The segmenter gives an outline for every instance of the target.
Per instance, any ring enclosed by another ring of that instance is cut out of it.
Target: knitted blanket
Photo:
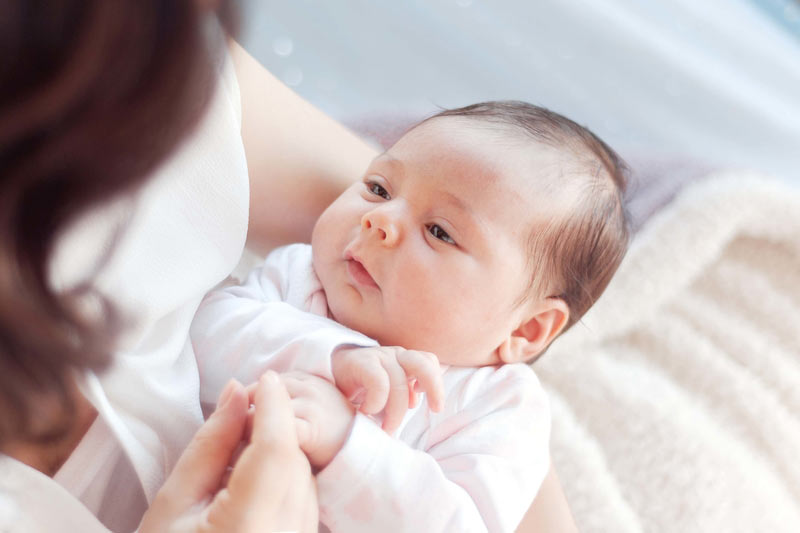
[[[589,313],[554,345],[535,368],[551,396],[553,416],[552,456],[581,532],[800,532],[800,190],[750,174],[727,172],[688,186],[639,231],[614,281]]]

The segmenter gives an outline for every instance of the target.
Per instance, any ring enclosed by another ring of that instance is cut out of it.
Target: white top
[[[7,456],[0,456],[0,532],[106,531],[95,517],[114,531],[132,531],[185,446],[203,420],[198,399],[198,374],[187,330],[203,294],[226,277],[235,266],[244,247],[248,218],[249,184],[241,133],[241,108],[238,84],[230,60],[221,61],[220,83],[206,116],[181,148],[134,197],[128,197],[82,218],[61,240],[50,268],[53,286],[62,290],[81,282],[109,244],[116,228],[127,223],[112,256],[93,283],[126,319],[126,328],[110,368],[101,375],[88,374],[80,378],[81,389],[97,410],[99,416],[53,480]]]
[[[447,531],[513,531],[533,500],[549,467],[550,412],[547,397],[531,368],[523,363],[496,367],[451,367],[444,370],[445,407],[441,413],[433,413],[424,401],[408,412],[393,439],[368,417],[357,415],[347,442],[331,463],[317,475],[321,520],[332,532]],[[231,375],[250,383],[268,368],[279,370],[300,369],[332,380],[329,356],[335,347],[346,344],[373,346],[376,342],[327,318],[327,307],[322,287],[311,266],[311,246],[293,245],[273,251],[262,266],[253,271],[244,284],[211,292],[198,309],[191,331],[201,377],[201,398],[213,401]]]

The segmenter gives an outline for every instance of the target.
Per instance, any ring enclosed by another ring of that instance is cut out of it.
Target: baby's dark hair
[[[553,176],[556,187],[564,185],[566,180],[578,180],[577,195],[569,215],[532,227],[528,241],[531,281],[525,298],[538,291],[551,290],[547,297],[560,298],[567,304],[570,314],[565,331],[581,318],[603,292],[620,264],[627,248],[630,236],[629,221],[623,203],[628,171],[626,164],[611,148],[588,129],[559,114],[538,106],[518,101],[497,101],[480,103],[440,112],[426,120],[444,117],[464,117],[502,126],[563,152],[570,159]],[[542,286],[545,279],[548,287]]]

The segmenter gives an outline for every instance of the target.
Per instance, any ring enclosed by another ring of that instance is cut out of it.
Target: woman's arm
[[[517,533],[577,533],[578,529],[573,519],[570,509],[554,467],[551,462],[550,469],[534,501],[517,529]]]
[[[312,228],[320,213],[348,186],[358,178],[378,152],[347,129],[304,100],[274,77],[239,45],[231,40],[229,47],[239,82],[242,104],[242,133],[250,178],[250,209],[248,246],[260,251],[291,242],[309,242]]]

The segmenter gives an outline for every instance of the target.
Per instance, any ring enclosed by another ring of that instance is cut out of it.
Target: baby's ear
[[[527,361],[532,359],[543,351],[549,344],[565,327],[569,318],[569,309],[565,302],[558,298],[549,298],[537,303],[533,310],[533,315],[528,317],[498,348],[499,359],[504,363],[511,363]]]

